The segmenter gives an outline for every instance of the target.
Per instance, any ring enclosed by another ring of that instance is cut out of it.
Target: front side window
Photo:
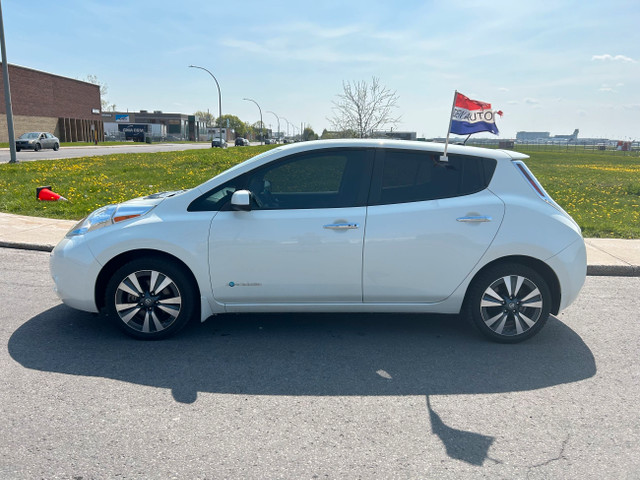
[[[290,158],[257,170],[249,175],[247,186],[256,202],[256,208],[265,210],[282,209],[340,208],[365,205],[372,167],[372,153],[363,149],[336,149],[334,150],[322,150],[295,155]]]
[[[339,208],[366,205],[373,165],[373,150],[343,148],[321,150],[293,155],[256,169],[229,181],[195,200],[189,207],[188,211],[212,211],[226,209],[234,191],[245,189],[252,193],[252,210]]]
[[[373,198],[373,204],[392,204],[432,200],[472,194],[486,188],[495,167],[495,160],[482,158],[456,155],[449,155],[449,162],[443,162],[439,160],[440,153],[393,150],[388,150],[383,157],[378,191]]]

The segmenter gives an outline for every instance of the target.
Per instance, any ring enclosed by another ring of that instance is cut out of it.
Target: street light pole
[[[284,117],[281,117],[286,121],[287,125],[287,137],[289,137],[289,126],[290,124],[288,120]]]
[[[264,142],[264,125],[262,117],[262,113],[261,109],[259,105],[255,100],[248,98],[243,98],[243,100],[248,101],[255,103],[259,110],[260,115],[261,133],[261,144],[265,143]]]
[[[278,134],[280,134],[280,119],[277,114],[272,111],[268,111],[265,113],[272,113],[275,117],[276,115],[277,120],[278,130]]]
[[[219,98],[219,116],[221,124],[219,128],[220,145],[222,149],[223,144],[222,135],[222,123],[221,94],[221,90],[218,82],[215,76],[207,69],[206,68],[194,65],[189,65],[190,68],[197,68],[206,71],[214,80],[216,84],[218,90]]]
[[[1,4],[0,5],[0,37],[2,61],[3,71],[4,85],[5,105],[7,120],[10,154],[10,158],[9,163],[17,163],[14,127],[11,98],[9,80],[8,66],[6,52],[4,29]]]

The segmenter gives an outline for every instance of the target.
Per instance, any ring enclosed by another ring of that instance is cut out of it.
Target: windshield
[[[33,139],[38,138],[40,134],[37,132],[29,132],[31,133],[26,133],[20,136],[19,138],[22,139]]]

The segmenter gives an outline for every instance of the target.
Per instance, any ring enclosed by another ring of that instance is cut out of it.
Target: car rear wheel
[[[468,314],[482,334],[492,340],[503,343],[516,343],[532,337],[540,331],[549,317],[551,302],[550,290],[544,278],[533,269],[521,264],[513,263],[495,266],[484,272],[475,280],[470,289],[468,300]]]
[[[34,146],[34,151],[36,152],[40,150],[41,148],[41,147],[40,143],[36,143]]]
[[[54,152],[55,151],[58,151],[60,147],[58,143],[55,143],[53,147]]]
[[[172,262],[153,257],[138,259],[124,265],[113,274],[106,287],[106,315],[129,335],[141,339],[157,339],[166,338],[178,332],[195,316],[196,290],[193,283],[183,269]]]
[[[16,146],[16,151],[19,152],[21,151],[21,148],[17,147]]]

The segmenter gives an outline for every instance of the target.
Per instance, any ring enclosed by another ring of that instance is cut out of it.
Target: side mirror
[[[233,193],[231,200],[231,205],[234,210],[245,211],[251,211],[251,192],[247,190],[238,190]]]

